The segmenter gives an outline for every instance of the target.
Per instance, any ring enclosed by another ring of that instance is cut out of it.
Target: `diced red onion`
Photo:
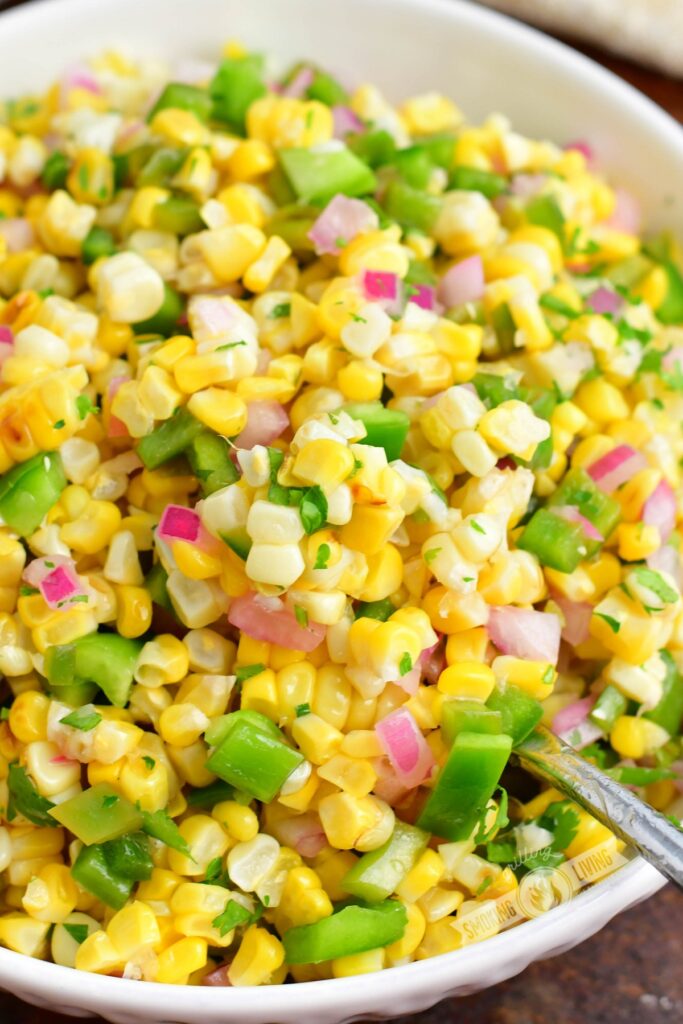
[[[266,400],[258,400],[247,403],[247,423],[244,429],[234,440],[235,448],[250,449],[258,444],[267,446],[281,435],[289,426],[289,417],[282,405],[274,401]]]
[[[615,189],[616,201],[615,209],[611,216],[604,224],[610,228],[630,234],[639,234],[642,221],[642,212],[639,200],[630,192],[620,187]]]
[[[364,123],[355,113],[352,109],[347,106],[341,105],[336,105],[332,107],[332,111],[334,122],[334,137],[338,139],[344,139],[347,134],[362,132],[365,127]]]
[[[0,324],[0,365],[8,357],[12,354],[14,345],[14,335],[12,330],[9,326]]]
[[[511,193],[516,196],[522,198],[531,198],[537,195],[545,185],[548,179],[546,174],[539,173],[533,174],[522,173],[514,176],[511,181],[510,188]]]
[[[683,584],[683,573],[681,567],[681,562],[679,554],[675,547],[668,544],[664,544],[646,558],[646,562],[649,568],[659,572],[665,572],[672,577],[680,589]]]
[[[395,806],[401,802],[410,791],[400,780],[389,760],[386,756],[373,758],[373,767],[377,775],[377,780],[373,788],[373,793],[391,806]]]
[[[657,527],[663,544],[667,542],[676,525],[676,515],[677,511],[676,498],[673,490],[667,480],[662,480],[647,500],[643,506],[642,519],[645,524]]]
[[[198,329],[193,333],[205,332],[207,336],[212,337],[217,336],[235,326],[236,320],[236,311],[231,305],[221,301],[220,296],[216,294],[210,296],[204,295],[192,300],[192,315]]]
[[[30,221],[25,218],[7,218],[0,220],[0,236],[4,238],[6,243],[8,252],[13,253],[22,251],[31,248],[35,241],[35,234],[33,226]]]
[[[69,91],[77,88],[90,92],[95,95],[101,95],[103,90],[91,72],[86,68],[76,66],[65,73],[61,80],[62,97],[65,98]]]
[[[411,286],[408,302],[411,302],[428,311],[434,311],[436,304],[436,292],[433,286],[425,284],[417,284]]]
[[[629,445],[623,444],[617,446],[586,468],[588,473],[595,482],[605,493],[610,494],[627,481],[636,473],[648,466],[646,457]]]
[[[592,708],[595,702],[595,697],[589,696],[575,701],[561,709],[554,717],[552,723],[552,728],[555,733],[560,735],[568,733],[569,731],[578,727],[585,720]]]
[[[232,987],[228,974],[231,963],[225,963],[202,977],[201,982],[201,986],[214,987]]]
[[[108,430],[107,432],[109,437],[128,437],[129,433],[125,424],[110,411],[108,419]],[[119,388],[130,379],[125,376],[116,376],[109,381],[108,388],[108,397],[110,406]]]
[[[555,506],[552,511],[557,515],[567,521],[577,523],[582,527],[583,532],[588,539],[597,541],[602,544],[604,537],[589,520],[580,513],[576,507],[572,506]]]
[[[318,815],[313,812],[307,812],[301,815],[279,821],[274,825],[273,830],[276,838],[284,845],[294,849],[304,858],[313,858],[323,850],[327,844],[327,838]]]
[[[474,255],[455,264],[448,269],[439,282],[437,289],[437,295],[439,299],[447,309],[467,303],[479,300],[483,295],[485,285],[483,263],[480,255]]]
[[[394,301],[398,299],[400,294],[400,279],[395,272],[367,270],[363,274],[363,287],[366,298],[370,300],[385,301]]]
[[[683,346],[675,346],[662,358],[662,366],[665,371],[670,372],[675,370],[677,366],[683,367]]]
[[[326,627],[310,620],[306,626],[299,625],[293,613],[277,598],[268,598],[253,591],[232,600],[227,617],[232,625],[254,639],[275,644],[286,649],[310,652],[319,646],[326,634]]]
[[[431,684],[436,684],[445,666],[445,651],[440,639],[430,647],[423,650],[419,658],[422,673],[426,681]]]
[[[575,150],[583,154],[586,160],[589,165],[593,164],[595,157],[592,146],[586,140],[576,140],[565,144],[564,151]]]
[[[50,758],[50,763],[60,765],[71,765],[78,764],[79,762],[64,755],[57,755],[57,756]]]
[[[292,80],[282,88],[282,95],[291,98],[299,99],[304,95],[314,80],[314,73],[310,67],[303,67],[297,72]]]
[[[313,242],[317,255],[330,254],[337,255],[344,246],[359,235],[376,229],[379,224],[378,216],[374,210],[360,199],[350,198],[342,194],[337,194],[327,205],[312,226],[308,234],[309,239]]]
[[[394,683],[411,696],[417,693],[422,676],[421,665],[419,660],[410,671],[399,678]]]
[[[181,505],[169,504],[165,509],[157,530],[157,535],[160,539],[170,543],[177,540],[182,540],[192,544],[197,543],[201,536],[202,526],[199,514],[194,510]]]
[[[494,606],[490,608],[487,628],[490,639],[502,653],[529,660],[548,662],[555,665],[558,659],[561,634],[561,622],[557,615],[530,609],[523,609],[511,606],[507,607]]]
[[[587,602],[576,602],[560,595],[556,595],[552,598],[560,608],[565,621],[561,635],[564,640],[573,647],[588,639],[590,622],[593,611],[593,606]]]
[[[603,286],[599,286],[595,291],[591,293],[587,300],[587,305],[597,314],[607,314],[616,315],[622,307],[623,301],[619,294]]]
[[[78,597],[88,596],[78,576],[73,560],[65,556],[56,555],[38,558],[31,561],[23,572],[23,577],[29,585],[39,589],[47,605],[52,609],[56,609]]]
[[[380,742],[398,778],[406,788],[411,789],[417,787],[429,777],[436,763],[433,754],[410,711],[401,707],[376,724],[375,729]]]

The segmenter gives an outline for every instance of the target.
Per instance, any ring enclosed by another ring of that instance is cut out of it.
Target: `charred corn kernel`
[[[440,675],[437,684],[439,690],[446,695],[463,699],[486,701],[495,687],[496,679],[493,669],[484,664],[470,661],[465,661],[449,665]]]
[[[557,674],[553,666],[548,663],[526,660],[505,655],[494,659],[492,666],[492,671],[497,681],[514,685],[522,689],[537,699],[542,699],[551,693]]]
[[[617,720],[610,734],[610,742],[620,756],[636,760],[655,751],[668,742],[669,736],[665,729],[650,720],[630,715],[622,715]]]
[[[253,925],[244,934],[239,949],[228,970],[228,975],[231,985],[236,986],[267,984],[284,961],[284,949],[280,941],[263,928]]]
[[[9,726],[14,736],[23,743],[28,744],[37,741],[43,741],[47,739],[47,723],[50,700],[46,695],[34,690],[29,690],[16,697],[10,710],[9,719]]]
[[[152,619],[152,602],[149,592],[146,588],[137,586],[124,585],[117,587],[117,616],[116,623],[118,632],[124,637],[133,638],[143,635],[150,627]]]
[[[30,956],[41,958],[46,950],[50,923],[37,920],[25,914],[11,913],[0,916],[0,942],[10,950]]]
[[[185,937],[172,944],[159,954],[157,962],[156,981],[163,984],[186,984],[191,974],[206,966],[208,945],[206,939],[195,937]]]

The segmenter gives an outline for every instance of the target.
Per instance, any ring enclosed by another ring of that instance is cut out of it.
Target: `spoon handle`
[[[539,728],[513,751],[522,766],[535,776],[549,783],[589,812],[598,820],[637,851],[658,870],[678,886],[683,889],[683,833],[671,821],[644,802],[632,792],[576,753],[572,748],[543,727]]]

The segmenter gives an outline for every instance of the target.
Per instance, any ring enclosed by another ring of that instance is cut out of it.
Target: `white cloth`
[[[487,5],[558,33],[576,36],[677,77],[683,77],[683,0],[481,0]]]

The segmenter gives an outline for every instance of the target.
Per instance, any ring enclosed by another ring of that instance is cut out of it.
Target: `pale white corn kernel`
[[[388,841],[394,829],[395,823],[395,814],[392,808],[384,801],[376,797],[371,797],[377,808],[378,818],[374,825],[361,834],[356,841],[355,848],[363,852],[375,850]]]
[[[138,386],[138,392],[141,403],[152,413],[155,419],[164,420],[169,419],[181,403],[183,395],[175,386],[173,379],[169,373],[161,367],[149,365],[144,372]]]
[[[141,569],[134,534],[128,530],[120,530],[111,539],[103,571],[105,578],[111,582],[126,585],[141,586],[144,578]]]
[[[61,757],[61,752],[57,745],[48,741],[35,741],[27,745],[25,751],[26,764],[27,770],[33,780],[38,791],[42,796],[51,797],[80,781],[81,769],[79,764],[54,762]]]
[[[156,638],[145,643],[139,653],[135,664],[134,675],[136,682],[145,687],[155,689],[171,682],[166,669],[164,647]]]
[[[59,189],[52,193],[41,215],[38,226],[39,233],[47,248],[57,255],[72,256],[80,256],[82,242],[95,222],[96,208],[86,204],[77,204],[66,191]]]
[[[466,856],[473,853],[477,845],[472,834],[468,839],[438,845],[437,850],[445,866],[444,876],[443,877],[445,881],[455,881],[455,876],[454,872],[458,869],[458,866]]]
[[[401,500],[401,507],[406,514],[412,514],[421,506],[424,500],[432,491],[432,486],[423,471],[407,464],[400,459],[392,461],[391,467],[401,478],[406,486],[405,494]]]
[[[456,385],[448,389],[437,401],[437,408],[439,413],[448,426],[455,431],[474,428],[486,411],[486,406],[472,389],[463,385]]]
[[[653,709],[659,702],[663,693],[663,685],[667,672],[667,666],[659,653],[655,653],[643,664],[639,666],[631,664],[618,658],[614,658],[607,666],[604,672],[605,678],[616,686],[627,697],[640,703],[645,711]]]
[[[174,608],[183,623],[190,628],[201,628],[214,622],[226,609],[226,597],[218,585],[214,580],[190,580],[177,570],[173,570],[169,575],[167,582],[167,590]]]
[[[50,288],[54,289],[60,278],[60,263],[56,256],[45,253],[32,260],[21,279],[20,290],[32,290],[39,291]]]
[[[217,199],[211,198],[205,201],[200,209],[200,215],[206,226],[210,229],[215,229],[225,226],[229,221],[227,207]],[[229,140],[232,142],[237,142],[237,140]]]
[[[212,629],[203,628],[190,630],[183,638],[183,642],[188,652],[190,670],[194,672],[217,674],[226,674],[232,666],[234,657],[234,646],[224,637]]]
[[[475,430],[468,429],[457,432],[452,440],[451,445],[453,453],[460,462],[466,471],[477,477],[483,477],[495,467],[498,458],[485,441]]]
[[[198,504],[197,509],[200,515],[202,523],[209,532],[218,537],[223,533],[246,525],[250,506],[248,497],[244,489],[237,484],[233,484],[214,492]]]
[[[328,507],[327,521],[333,525],[340,526],[349,522],[352,516],[353,510],[353,496],[350,488],[347,484],[342,483],[327,495]]]
[[[297,544],[278,544],[254,543],[249,552],[245,566],[245,570],[248,577],[256,582],[282,587],[290,587],[301,575],[305,568],[303,556]]]
[[[503,531],[497,519],[485,513],[478,513],[467,517],[453,529],[451,535],[456,545],[466,559],[475,563],[481,563],[490,558],[500,546],[503,540]]]
[[[347,612],[341,620],[333,626],[329,627],[326,636],[326,642],[331,661],[337,664],[344,664],[348,661],[349,645],[349,633],[353,620],[353,613],[348,609]]]
[[[0,873],[6,870],[12,859],[12,845],[9,830],[5,827],[0,825]]]
[[[88,936],[100,929],[100,924],[93,917],[81,912],[72,912],[61,924],[57,924],[52,932],[51,947],[52,960],[57,964],[64,967],[74,968],[76,955],[80,945],[64,925],[86,927]]]
[[[289,598],[293,606],[301,608],[312,621],[325,625],[334,625],[342,619],[346,611],[347,597],[343,590],[334,590],[325,592],[319,591],[302,591],[290,590]]]
[[[246,892],[253,892],[259,884],[269,873],[274,867],[278,859],[280,851],[279,843],[271,836],[260,832],[251,840],[237,844],[229,852],[227,858],[228,871],[231,879],[240,889]]]
[[[163,280],[159,273],[135,252],[120,252],[103,261],[98,267],[97,284],[98,302],[114,322],[133,323],[147,319],[155,314],[161,306],[164,298],[164,289]]]
[[[151,410],[144,405],[140,397],[138,382],[131,380],[123,383],[118,389],[112,401],[111,408],[112,414],[122,421],[132,437],[143,437],[150,433],[154,427],[155,418]]]
[[[36,323],[53,331],[66,341],[72,352],[73,361],[85,360],[92,351],[92,347],[97,335],[99,327],[98,317],[92,312],[60,295],[51,295],[44,300],[36,316]]]
[[[342,343],[348,352],[358,358],[370,358],[389,338],[392,331],[392,320],[378,302],[366,303],[342,329],[340,335]]]
[[[14,350],[14,355],[34,359],[60,369],[68,364],[70,356],[70,349],[66,342],[52,331],[31,323],[15,335]]]
[[[65,802],[79,795],[82,791],[82,786],[79,781],[71,786],[50,797],[50,800],[57,805]]]
[[[271,471],[268,449],[262,445],[256,445],[251,449],[237,449],[236,456],[244,479],[250,486],[255,488],[263,486],[268,483]]]
[[[69,120],[68,132],[72,137],[75,150],[94,148],[108,156],[112,151],[123,119],[120,113],[99,113],[85,107],[70,112],[67,116]],[[131,78],[121,78],[121,82],[131,83]],[[114,88],[113,81],[109,87]]]
[[[20,188],[25,188],[34,183],[41,173],[48,154],[48,150],[42,140],[32,135],[27,134],[20,137],[8,163],[8,177],[13,184]]]
[[[310,761],[305,760],[294,769],[286,779],[280,790],[280,796],[287,796],[299,791],[308,781],[312,772],[312,765]]]
[[[247,531],[254,542],[275,545],[296,544],[304,537],[304,530],[298,508],[274,504],[264,500],[255,500],[250,509],[247,518]]]
[[[550,831],[532,822],[528,822],[516,826],[513,830],[515,837],[518,856],[523,859],[529,857],[533,854],[551,845],[554,839],[554,834]]]
[[[452,255],[457,255],[485,249],[495,242],[499,228],[499,217],[486,197],[477,191],[456,191],[444,193],[441,209],[433,229],[432,234],[445,252]]]
[[[75,436],[62,443],[60,447],[60,454],[67,479],[71,482],[77,484],[84,484],[96,471],[100,462],[100,454],[97,445],[93,442]]]
[[[464,556],[454,542],[450,535],[443,533],[433,535],[424,542],[422,548],[422,554],[431,571],[440,583],[460,594],[468,594],[476,591],[478,574],[478,568]]]
[[[11,645],[7,644],[0,647],[0,672],[4,675],[11,678],[17,677],[28,674],[31,670],[33,666],[31,655],[28,651],[17,645]]]
[[[139,745],[143,735],[142,730],[130,723],[106,719],[102,720],[93,731],[92,759],[105,764],[112,764],[129,754]]]
[[[163,279],[167,280],[175,274],[178,263],[178,241],[175,235],[167,232],[145,229],[136,230],[128,237],[126,245],[128,249],[141,257],[155,269]]]
[[[545,292],[553,285],[554,276],[551,262],[547,251],[539,245],[526,242],[507,243],[501,251],[505,256],[522,262],[531,267],[535,275],[540,292]]]
[[[500,874],[501,870],[500,866],[491,863],[473,853],[468,853],[450,870],[449,875],[453,880],[473,893],[477,891],[486,880]]]

